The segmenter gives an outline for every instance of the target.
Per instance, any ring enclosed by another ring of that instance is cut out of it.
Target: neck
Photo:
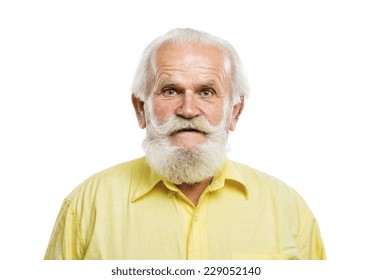
[[[193,184],[189,184],[183,183],[177,186],[180,190],[195,206],[197,205],[201,195],[207,187],[211,182],[213,178],[209,178],[209,179]]]

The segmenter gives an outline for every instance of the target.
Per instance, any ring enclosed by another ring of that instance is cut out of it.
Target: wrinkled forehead
[[[219,68],[225,72],[225,74],[230,74],[231,70],[231,64],[229,55],[220,47],[198,43],[167,42],[162,44],[157,50],[155,56],[154,54],[153,69],[155,70],[164,65],[177,64],[181,65],[185,67],[194,67],[200,64],[206,64],[216,68]]]

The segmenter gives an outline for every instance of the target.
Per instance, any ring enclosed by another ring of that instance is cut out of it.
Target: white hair
[[[225,71],[232,73],[232,83],[231,87],[232,91],[232,102],[234,105],[240,103],[242,98],[248,97],[248,85],[243,65],[234,47],[229,42],[204,32],[188,28],[186,29],[176,28],[152,41],[145,49],[143,53],[132,83],[132,91],[133,95],[143,101],[145,101],[154,88],[155,73],[156,65],[155,61],[157,52],[162,45],[166,43],[197,44],[208,46],[213,46],[219,48],[224,53],[225,59]]]

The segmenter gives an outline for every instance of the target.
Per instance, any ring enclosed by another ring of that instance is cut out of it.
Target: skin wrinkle
[[[154,93],[159,95],[161,89],[167,86],[174,85],[178,85],[178,83],[172,80],[173,75],[168,73],[171,71],[174,72],[178,72],[185,73],[191,69],[189,68],[188,70],[184,69],[180,69],[177,67],[167,66],[159,66],[156,74],[155,87]],[[212,68],[200,67],[195,67],[195,68],[207,70],[205,72],[205,77],[203,77],[203,81],[199,83],[207,87],[209,86],[215,88],[222,88],[222,81],[227,77],[225,71],[217,71]],[[199,82],[191,81],[195,84]],[[197,69],[192,69],[190,70],[194,71]],[[217,79],[218,83],[215,82]],[[196,88],[195,86],[194,84],[194,88]],[[201,72],[203,71],[198,71]]]
[[[224,53],[220,48],[213,46],[205,46],[193,44],[186,46],[180,46],[176,44],[166,43],[160,47],[156,56],[153,68],[155,76],[155,88],[158,88],[160,78],[164,74],[166,74],[172,71],[176,72],[198,72],[202,75],[215,75],[220,84],[227,78],[231,79],[230,68],[225,61],[229,61]],[[165,59],[177,62],[170,64],[166,63]],[[182,56],[182,61],[178,61],[180,56]],[[226,74],[228,69],[229,75]],[[208,53],[204,50],[208,49]],[[215,61],[211,61],[212,58]]]

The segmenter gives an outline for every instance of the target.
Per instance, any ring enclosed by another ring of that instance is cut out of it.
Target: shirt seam
[[[81,229],[79,220],[77,216],[77,213],[74,207],[72,205],[70,208],[71,213],[73,217],[75,226],[76,226],[78,239],[79,240],[80,248],[82,256],[86,255],[85,254],[85,243],[82,235],[82,231]]]
[[[305,229],[305,226],[308,222],[310,215],[311,211],[307,209],[304,215],[303,216],[302,222],[301,222],[299,230],[298,238],[297,238],[300,249],[301,255],[303,255],[303,251],[306,247],[306,244],[308,240],[304,240],[303,238],[303,234]]]

